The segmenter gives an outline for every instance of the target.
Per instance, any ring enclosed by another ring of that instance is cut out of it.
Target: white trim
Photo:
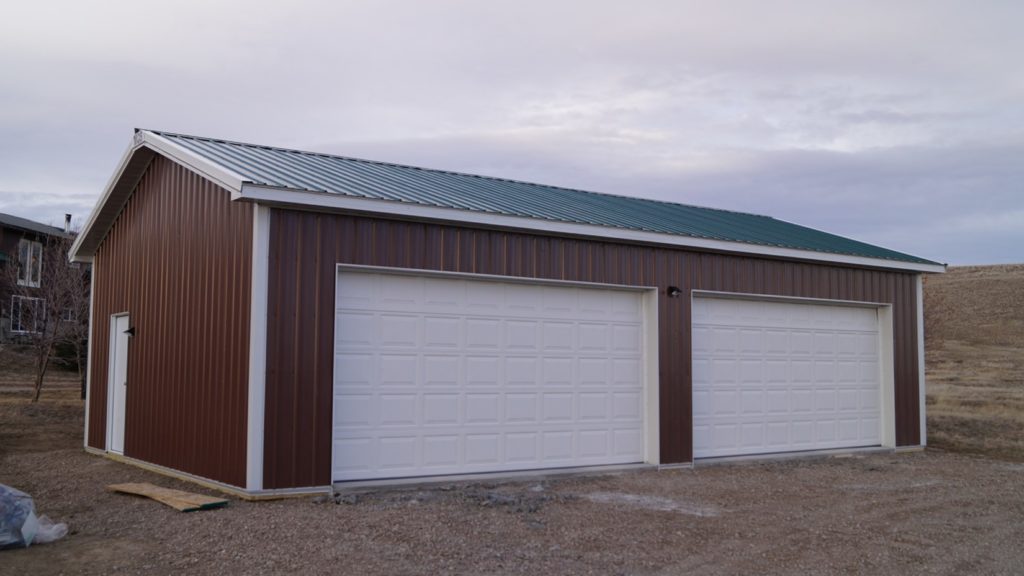
[[[324,208],[396,216],[406,218],[435,220],[516,229],[539,231],[547,233],[594,237],[673,246],[752,254],[774,257],[924,272],[943,273],[946,267],[942,265],[906,262],[735,242],[585,224],[572,223],[422,205],[400,202],[361,198],[328,193],[301,191],[266,187],[243,183],[238,198],[285,205]]]
[[[643,332],[642,339],[643,353],[644,409],[644,448],[645,462],[654,465],[661,465],[660,452],[660,389],[659,324],[658,304],[660,291],[657,287],[646,289],[642,297]]]
[[[869,308],[876,308],[889,305],[887,303],[879,302],[832,299],[753,293],[717,291],[700,289],[691,289],[692,297],[703,297],[762,301],[768,300],[801,304],[817,304]]]
[[[114,363],[110,361],[111,355],[116,352],[116,339],[117,319],[127,316],[130,318],[129,311],[110,314],[108,318],[109,323],[109,337],[107,367],[107,407],[105,419],[105,425],[106,429],[104,450],[109,453],[123,456],[123,445],[121,452],[111,450],[112,432],[112,421],[114,396],[113,390],[116,385],[113,379],[116,371]],[[127,421],[127,412],[124,413],[125,419]]]
[[[896,448],[895,385],[894,360],[895,356],[893,314],[891,305],[878,306],[877,313],[877,318],[879,333],[878,343],[880,388],[881,400],[881,416],[880,421],[882,446],[889,448]]]
[[[264,500],[332,493],[332,486],[321,486],[259,490],[248,490],[208,478],[120,454],[102,451],[86,446],[86,452],[118,462],[135,466],[142,469],[174,478],[195,483],[195,484],[247,500]]]
[[[28,296],[17,294],[12,294],[11,298],[9,318],[10,322],[10,333],[20,335],[41,333],[40,326],[40,321],[42,321],[44,330],[48,322],[46,310],[46,300],[40,297]],[[29,301],[42,304],[32,304],[32,325],[31,329],[25,329],[24,318],[25,301]],[[17,310],[17,323],[18,329],[15,329],[15,301],[18,301]]]
[[[765,461],[802,460],[833,458],[838,459],[877,454],[890,454],[901,450],[897,448],[880,446],[860,447],[784,452],[735,456],[730,456],[703,458],[696,460],[693,464],[694,468]]]
[[[925,344],[924,323],[923,277],[918,273],[916,280],[917,342],[918,346],[917,353],[918,369],[920,436],[919,443],[922,447],[927,445],[926,406]]]
[[[480,273],[383,266],[336,263],[337,271],[348,271],[409,276],[410,275],[452,278],[461,278],[517,284],[533,284],[542,283],[551,285],[574,286],[589,288],[611,289],[638,292],[659,289],[655,286],[645,286],[553,279]]]
[[[622,464],[553,468],[445,475],[346,481],[334,482],[333,487],[337,493],[348,493],[377,488],[393,487],[398,488],[428,487],[440,484],[448,484],[458,482],[498,482],[503,481],[514,482],[537,481],[553,478],[634,472],[648,470],[661,470],[659,466],[645,463]]]
[[[17,265],[24,267],[25,278],[21,277],[21,271],[19,271],[16,281],[17,285],[33,288],[39,288],[41,283],[43,251],[43,245],[41,241],[35,240],[28,238],[21,238],[18,243],[17,248]],[[22,261],[22,246],[27,246],[26,261]],[[36,272],[36,281],[32,280],[33,272]],[[33,261],[34,254],[38,254],[38,260]]]
[[[237,199],[246,179],[241,175],[190,151],[183,147],[159,135],[147,130],[140,130],[136,136],[136,141],[140,140],[147,146],[200,174],[232,192],[232,199]]]
[[[255,203],[253,210],[251,290],[249,355],[248,409],[247,416],[246,485],[247,491],[261,491],[263,486],[265,397],[266,381],[267,310],[268,302],[270,223],[270,208]]]
[[[90,404],[92,380],[93,354],[93,345],[94,339],[92,331],[94,327],[95,295],[95,270],[90,270],[89,314],[88,327],[86,371],[86,381],[85,394],[83,446],[88,447],[90,415]]]
[[[138,148],[135,144],[134,140],[126,149],[113,174],[104,189],[104,192],[92,211],[86,223],[75,239],[69,251],[69,259],[72,261],[84,261],[77,255],[82,243],[89,233],[101,211],[108,201],[116,185],[120,180],[132,157]]]
[[[82,245],[90,236],[103,209],[107,204],[135,154],[141,149],[146,148],[163,155],[187,167],[230,191],[233,199],[237,199],[245,178],[240,175],[200,156],[164,138],[146,130],[139,130],[134,135],[132,141],[123,154],[100,199],[95,206],[88,219],[69,250],[69,260],[83,262],[91,261],[91,255],[78,255]]]

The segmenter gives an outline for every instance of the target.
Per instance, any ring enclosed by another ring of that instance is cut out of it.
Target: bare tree
[[[11,332],[31,353],[34,371],[34,403],[39,399],[47,370],[58,346],[65,344],[74,355],[73,361],[82,379],[84,372],[85,347],[88,335],[89,287],[89,266],[68,261],[68,253],[74,237],[49,236],[39,251],[28,253],[29,261],[6,267],[11,298]],[[34,259],[42,260],[38,265]],[[26,273],[25,266],[31,267]]]

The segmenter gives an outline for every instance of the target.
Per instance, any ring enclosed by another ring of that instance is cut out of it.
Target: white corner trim
[[[141,138],[145,145],[162,154],[182,164],[232,192],[233,198],[237,198],[246,179],[237,173],[190,151],[166,138],[147,130],[141,130],[137,135],[137,139]]]
[[[243,183],[238,198],[281,205],[325,208],[419,219],[426,219],[562,234],[731,252],[795,259],[912,271],[942,273],[946,269],[942,265],[907,262],[734,242],[586,224],[582,224],[431,206],[410,203],[346,196],[338,194],[281,189]]]
[[[86,364],[85,368],[86,372],[86,380],[84,406],[84,419],[83,446],[88,448],[90,416],[90,404],[92,381],[92,370],[94,358],[94,348],[93,344],[95,339],[92,332],[95,325],[94,320],[95,302],[95,279],[96,275],[95,270],[90,270],[89,310],[87,352]]]
[[[246,469],[246,491],[261,491],[263,487],[264,431],[266,371],[267,313],[269,272],[270,208],[259,204],[253,204],[251,292],[249,352]]]
[[[920,424],[920,446],[927,446],[926,410],[925,342],[924,325],[923,278],[919,273],[916,277],[917,348],[919,398]]]

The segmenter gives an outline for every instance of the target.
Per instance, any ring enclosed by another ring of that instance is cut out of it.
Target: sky
[[[59,225],[67,212],[83,223],[110,178],[136,127],[257,143],[764,214],[953,265],[1024,262],[1024,2],[668,1],[301,1],[78,1],[9,2],[0,21],[0,211]]]

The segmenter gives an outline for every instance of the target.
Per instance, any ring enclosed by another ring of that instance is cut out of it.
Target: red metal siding
[[[657,287],[662,289],[659,312],[661,458],[664,463],[691,461],[691,368],[690,291],[694,289],[893,303],[895,351],[896,441],[899,446],[919,444],[917,341],[914,274],[852,268],[511,232],[276,209],[271,219],[265,456],[264,485],[266,489],[330,484],[334,287],[337,263],[394,267]],[[680,286],[684,295],[671,299],[663,295],[668,285]]]
[[[89,446],[104,449],[106,432],[107,373],[110,315],[127,311],[137,331],[129,346],[124,455],[236,486],[244,486],[246,463],[248,362],[252,231],[252,205],[230,201],[229,192],[176,163],[159,156],[154,159],[94,257],[95,280],[88,442]]]

